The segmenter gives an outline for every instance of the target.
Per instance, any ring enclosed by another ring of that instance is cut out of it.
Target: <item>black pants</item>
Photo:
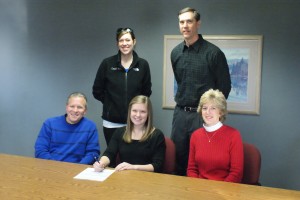
[[[106,141],[107,146],[108,146],[110,141],[112,137],[114,132],[117,128],[109,128],[103,127],[104,136]]]
[[[174,141],[176,150],[176,175],[186,176],[186,172],[187,168],[189,152],[190,138],[193,132],[197,129],[201,127],[202,127],[202,119],[199,114],[200,113],[194,112],[187,112],[180,108],[176,106],[174,112],[173,118],[172,127],[171,139]]]

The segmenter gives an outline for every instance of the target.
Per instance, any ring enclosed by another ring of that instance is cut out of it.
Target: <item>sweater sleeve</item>
[[[81,158],[80,164],[93,164],[95,160],[95,157],[98,158],[100,154],[100,148],[98,140],[98,132],[95,126],[95,129],[91,131],[91,133],[89,135],[86,146],[85,155],[82,159]]]
[[[193,177],[198,178],[200,173],[199,174],[199,170],[197,164],[195,160],[195,149],[197,141],[197,134],[193,133],[190,140],[189,158],[188,160],[187,175],[189,177]]]
[[[36,158],[49,159],[53,159],[50,153],[50,143],[52,134],[51,129],[47,123],[48,122],[44,122],[42,127],[37,138],[35,145],[35,156]]]
[[[109,158],[110,162],[110,167],[114,167],[115,162],[118,154],[119,154],[120,143],[122,142],[122,138],[125,131],[125,128],[123,127],[116,129],[107,147],[107,148],[103,154],[103,156],[107,156]]]
[[[232,138],[232,141],[230,149],[230,164],[231,162],[228,176],[226,177],[224,181],[240,183],[242,179],[243,173],[244,162],[244,158],[243,145],[241,137],[239,132],[236,129],[236,131]]]
[[[154,150],[152,160],[152,164],[154,168],[154,172],[162,172],[163,170],[164,162],[165,158],[166,148],[165,139],[163,134],[160,130],[156,129],[157,133],[156,133],[157,135],[155,139]]]

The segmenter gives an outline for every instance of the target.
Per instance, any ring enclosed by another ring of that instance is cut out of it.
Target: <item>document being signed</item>
[[[95,173],[94,168],[86,168],[86,169],[74,177],[74,179],[90,180],[95,181],[103,181],[107,179],[115,170],[109,169],[105,169],[101,172],[96,172]]]

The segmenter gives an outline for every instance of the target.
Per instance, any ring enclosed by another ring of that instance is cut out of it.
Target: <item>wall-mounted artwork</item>
[[[262,52],[262,44],[263,36],[259,35],[203,35],[203,38],[216,45],[223,51],[226,57],[229,67],[232,85],[231,91],[227,100],[228,104],[228,111],[231,113],[254,114],[259,114],[260,108],[260,96],[261,74]],[[180,35],[164,35],[164,54],[163,85],[163,108],[168,109],[174,109],[175,105],[174,97],[177,90],[177,85],[175,81],[170,59],[170,55],[173,48],[178,44],[183,41],[183,37]]]

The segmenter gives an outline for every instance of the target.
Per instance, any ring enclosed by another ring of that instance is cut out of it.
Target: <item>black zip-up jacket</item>
[[[94,83],[93,88],[93,95],[97,100],[101,101],[103,105],[103,109],[102,118],[105,120],[116,123],[126,123],[128,110],[128,105],[132,98],[138,95],[144,95],[149,97],[152,94],[151,85],[152,87],[150,70],[148,62],[144,59],[138,57],[137,53],[134,50],[133,55],[133,61],[127,73],[121,63],[121,56],[119,50],[118,54],[107,58],[103,60],[99,67]]]

